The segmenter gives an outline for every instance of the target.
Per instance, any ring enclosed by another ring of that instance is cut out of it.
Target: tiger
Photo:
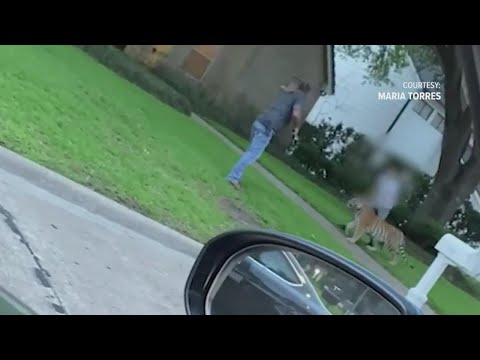
[[[362,207],[366,204],[366,202],[363,198],[357,197],[352,197],[347,203],[347,207],[353,210],[354,214],[354,218],[351,222],[346,225],[345,230],[345,234],[348,236],[351,230],[353,230],[355,226],[358,219],[359,212]]]
[[[355,243],[366,233],[371,234],[373,237],[374,247],[367,246],[369,249],[375,251],[377,248],[378,241],[384,243],[384,247],[393,253],[393,258],[388,262],[392,265],[398,265],[398,255],[400,254],[403,259],[412,269],[413,267],[408,261],[405,252],[405,236],[402,231],[377,216],[375,210],[367,205],[366,202],[358,198],[352,198],[346,205],[354,210],[354,220],[347,225],[345,230],[347,237],[350,230],[355,229],[354,234],[349,240],[350,242]]]

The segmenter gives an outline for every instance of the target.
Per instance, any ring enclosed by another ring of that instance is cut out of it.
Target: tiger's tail
[[[399,251],[404,261],[409,267],[413,269],[414,267],[408,260],[405,251],[405,245],[404,247],[405,242],[403,238],[402,240],[403,240],[399,247]]]

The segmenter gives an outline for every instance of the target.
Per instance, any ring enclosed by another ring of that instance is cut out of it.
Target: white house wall
[[[384,149],[402,158],[416,168],[421,170],[431,176],[434,176],[438,168],[441,151],[442,134],[431,126],[431,125],[412,110],[411,106],[408,106],[392,130],[386,137],[384,145]]]

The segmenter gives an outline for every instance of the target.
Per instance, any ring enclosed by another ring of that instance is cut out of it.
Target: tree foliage
[[[436,50],[433,46],[419,45],[338,45],[335,48],[341,55],[361,60],[367,64],[367,73],[365,80],[376,85],[387,84],[392,84],[390,78],[393,73],[399,73],[412,63],[410,59],[414,60],[417,71],[428,70],[434,74],[435,78],[439,81],[443,81],[443,72],[440,65],[440,59]]]

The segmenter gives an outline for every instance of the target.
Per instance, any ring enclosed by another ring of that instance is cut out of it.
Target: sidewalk
[[[137,315],[184,314],[184,285],[196,257],[202,248],[201,244],[68,179],[5,149],[0,146],[0,251],[2,255],[0,263],[0,314],[31,313],[30,308],[37,314],[106,315],[133,314]]]
[[[273,175],[264,168],[258,163],[253,165],[262,175],[282,192],[286,196],[292,201],[303,209],[314,219],[318,222],[320,226],[326,230],[351,252],[360,264],[388,283],[403,295],[406,295],[408,290],[400,281],[395,278],[380,265],[371,257],[359,247],[349,242],[344,235],[332,224],[299,196]],[[204,121],[197,114],[192,114],[192,119],[196,121],[216,135],[229,147],[240,155],[243,151],[235,145],[221,133]],[[425,314],[436,315],[427,305],[422,308]]]

